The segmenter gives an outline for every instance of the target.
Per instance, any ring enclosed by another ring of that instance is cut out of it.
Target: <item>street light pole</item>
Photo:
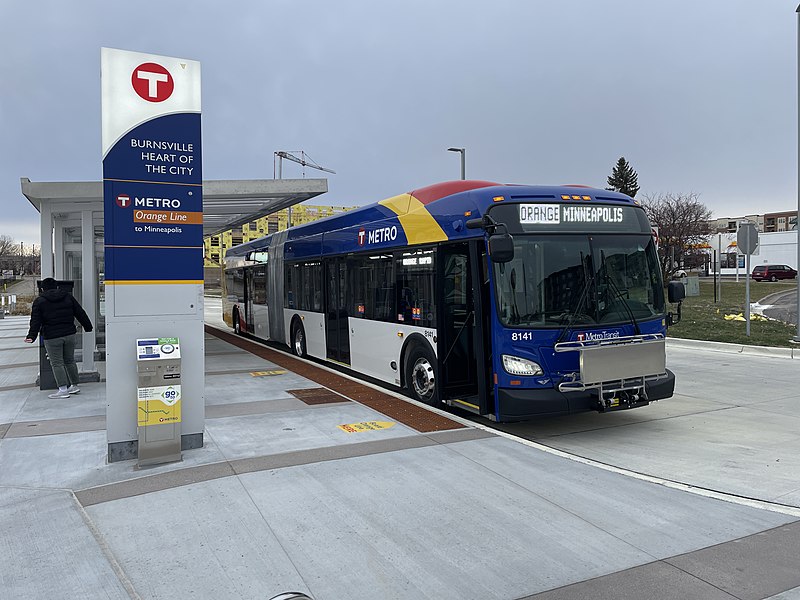
[[[797,34],[797,83],[798,95],[797,99],[798,105],[798,150],[800,151],[800,4],[796,10],[798,23]],[[798,154],[798,187],[797,191],[798,197],[798,209],[795,226],[797,237],[797,270],[800,271],[800,152]],[[800,343],[800,275],[797,279],[798,288],[797,291],[797,330],[793,340]]]
[[[458,148],[452,147],[447,149],[448,151],[460,153],[461,157],[461,180],[465,180],[465,148]]]

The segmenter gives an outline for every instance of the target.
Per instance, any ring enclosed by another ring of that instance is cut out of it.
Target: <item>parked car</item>
[[[793,279],[797,277],[797,271],[789,266],[781,264],[772,264],[768,265],[759,265],[754,268],[751,275],[752,279],[759,281],[765,280],[774,281],[785,279]]]

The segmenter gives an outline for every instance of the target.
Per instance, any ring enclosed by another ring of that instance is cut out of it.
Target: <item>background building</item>
[[[789,212],[771,213],[764,214],[764,227],[759,231],[768,232],[792,231],[797,229],[797,211],[787,211]]]
[[[714,234],[727,232],[734,233],[738,231],[738,223],[745,221],[749,221],[755,224],[760,232],[765,231],[765,215],[760,215],[752,214],[738,217],[724,217],[713,219],[708,222],[710,232]]]
[[[204,266],[209,267],[221,266],[227,249],[235,246],[287,228],[289,218],[288,209],[283,209],[236,228],[205,238],[204,243]],[[346,207],[298,205],[291,208],[291,225],[299,225],[345,212],[358,207]]]

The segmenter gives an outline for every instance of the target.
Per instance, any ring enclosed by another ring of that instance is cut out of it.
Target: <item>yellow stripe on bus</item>
[[[467,406],[476,410],[479,410],[479,406],[462,400],[456,399],[451,399],[452,402],[454,402]]]
[[[411,195],[406,193],[378,202],[396,213],[410,245],[449,240],[447,235],[422,203]]]

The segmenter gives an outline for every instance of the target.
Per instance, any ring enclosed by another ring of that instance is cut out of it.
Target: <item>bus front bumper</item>
[[[596,410],[603,412],[645,406],[652,401],[669,398],[674,394],[675,374],[667,368],[665,378],[645,383],[646,399],[632,404],[624,404],[611,408],[602,407],[596,390],[569,392],[564,393],[555,388],[539,389],[498,389],[499,413],[493,416],[495,420],[502,422],[527,420],[538,417],[568,414]]]

